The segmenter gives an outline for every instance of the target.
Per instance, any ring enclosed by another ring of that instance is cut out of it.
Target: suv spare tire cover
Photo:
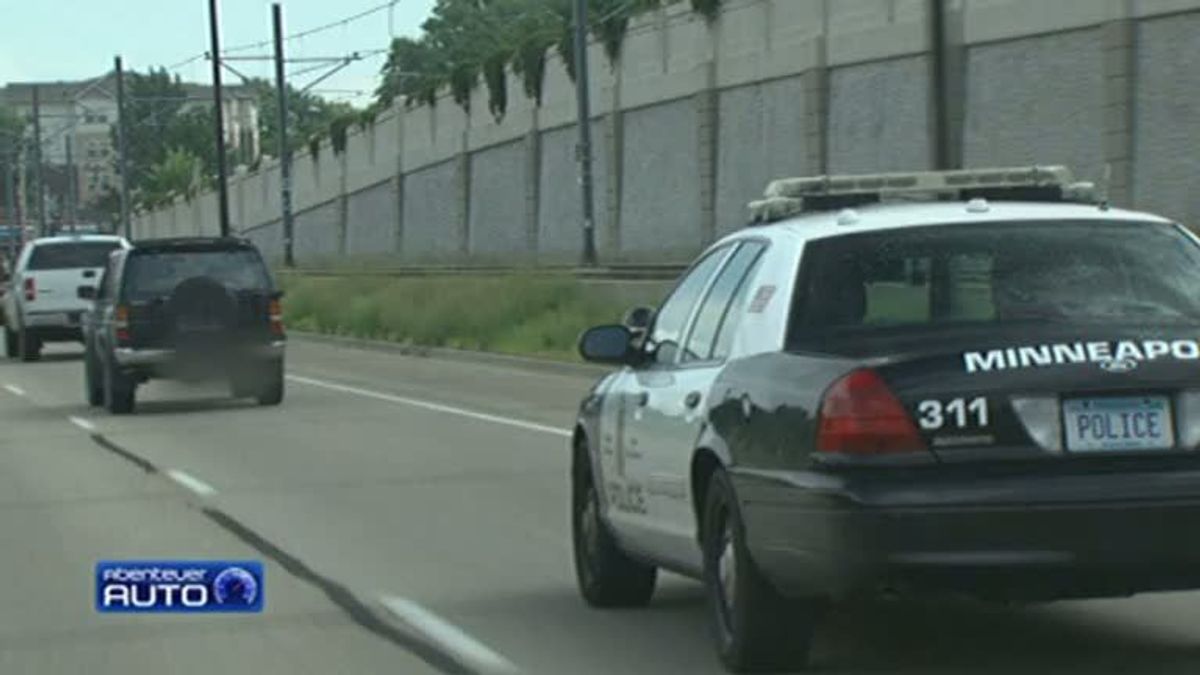
[[[186,279],[178,284],[172,292],[167,302],[167,308],[173,320],[173,327],[177,337],[192,333],[201,333],[210,339],[217,330],[226,335],[236,327],[236,300],[225,286],[215,279],[208,277],[200,276]]]

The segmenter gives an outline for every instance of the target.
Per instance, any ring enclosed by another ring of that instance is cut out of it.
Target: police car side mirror
[[[633,333],[628,327],[621,325],[604,325],[591,328],[584,332],[580,338],[578,346],[580,355],[586,360],[592,362],[617,365],[631,364],[636,360],[637,352],[633,348]]]
[[[92,286],[79,286],[77,289],[77,296],[79,299],[94,300],[96,296],[96,288]]]

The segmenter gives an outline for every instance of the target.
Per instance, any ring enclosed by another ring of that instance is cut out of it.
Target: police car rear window
[[[948,326],[989,328],[1046,324],[1200,324],[1200,248],[1175,226],[1157,223],[1110,221],[1023,221],[964,226],[933,226],[838,236],[809,243],[804,254],[800,283],[792,313],[790,342],[795,346],[810,341],[825,343],[830,337],[882,337],[889,334],[924,333]]]
[[[130,300],[158,298],[168,295],[183,281],[195,277],[209,277],[234,290],[268,290],[271,284],[265,265],[257,252],[249,249],[230,250],[186,251],[144,253],[131,256],[127,264],[125,294]]]
[[[68,242],[66,243],[46,243],[36,245],[30,255],[27,265],[28,270],[46,270],[106,267],[109,254],[120,245],[116,242]]]

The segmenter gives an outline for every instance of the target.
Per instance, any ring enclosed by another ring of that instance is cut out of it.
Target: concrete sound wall
[[[618,63],[610,64],[598,45],[590,46],[595,233],[604,260],[685,260],[711,240],[745,224],[745,202],[758,197],[768,180],[780,176],[931,168],[937,161],[937,104],[927,0],[724,0],[720,17],[709,24],[679,1],[631,22]],[[1064,163],[1086,180],[1111,172],[1113,201],[1200,223],[1200,201],[1193,195],[1200,178],[1200,70],[1200,0],[1144,0],[1129,2],[1018,0],[947,0],[944,41],[948,156],[950,165]],[[340,257],[401,262],[558,262],[578,260],[582,246],[574,87],[556,53],[549,54],[541,106],[526,97],[516,77],[508,77],[508,110],[499,120],[490,113],[483,84],[472,93],[468,112],[444,94],[436,106],[405,107],[399,102],[370,125],[351,127],[341,153],[324,141],[315,157],[304,151],[294,158],[295,255],[312,265]],[[268,160],[259,170],[230,179],[230,212],[233,225],[276,259],[283,254],[279,166]],[[208,193],[135,218],[136,237],[216,233],[216,198]]]

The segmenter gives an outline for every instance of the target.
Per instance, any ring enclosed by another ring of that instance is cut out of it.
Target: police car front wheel
[[[572,534],[577,584],[586,602],[593,607],[633,607],[646,605],[652,597],[656,581],[657,572],[656,568],[631,559],[619,547],[600,514],[599,496],[591,472],[586,448],[578,449],[572,479]]]

